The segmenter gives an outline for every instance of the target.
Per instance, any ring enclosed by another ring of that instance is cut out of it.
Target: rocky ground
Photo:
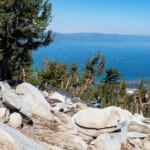
[[[28,83],[23,83],[19,85],[13,90],[8,84],[4,82],[0,82],[0,86],[1,88],[0,93],[1,97],[0,108],[0,138],[1,136],[0,145],[0,149],[3,150],[72,150],[139,150],[150,150],[150,122],[149,118],[145,118],[138,114],[132,114],[128,111],[114,106],[102,109],[93,108],[89,108],[86,104],[77,102],[73,103],[72,100],[56,92],[50,94],[45,91],[41,92],[37,88],[33,86]]]

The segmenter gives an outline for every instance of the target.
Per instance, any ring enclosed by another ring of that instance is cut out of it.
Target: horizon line
[[[52,33],[59,34],[98,34],[111,35],[118,35],[131,36],[150,36],[150,34],[134,34],[130,33],[132,34],[126,33],[128,34],[122,33],[110,33],[96,32],[65,32],[67,33],[63,32],[54,32]]]

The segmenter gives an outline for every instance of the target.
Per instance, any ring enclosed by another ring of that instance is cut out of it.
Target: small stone
[[[61,123],[60,119],[56,117],[54,117],[54,122]]]
[[[78,102],[77,104],[76,102],[76,108],[81,109],[82,110],[90,108],[86,105],[86,104]]]

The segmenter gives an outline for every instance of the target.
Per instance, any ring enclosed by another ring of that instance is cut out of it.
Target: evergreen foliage
[[[106,77],[102,80],[102,84],[100,84],[100,89],[101,93],[100,94],[102,95],[104,103],[106,104],[106,106],[114,105],[118,105],[122,98],[126,93],[125,90],[125,83],[121,77],[122,77],[122,74],[115,69],[107,69],[106,72]]]
[[[146,116],[150,116],[150,96],[148,92],[148,89],[145,87],[144,82],[144,77],[142,77],[141,80],[138,91],[139,91],[140,99],[142,108],[141,112],[142,110],[142,114],[144,114]]]
[[[102,57],[100,56],[100,52],[97,52],[93,58],[87,60],[85,69],[82,70],[84,71],[79,70],[78,66],[75,62],[69,67],[66,66],[66,64],[55,61],[48,62],[46,58],[42,59],[45,61],[43,61],[42,70],[38,72],[38,77],[40,81],[41,85],[41,87],[46,84],[49,85],[57,87],[71,94],[76,96],[80,96],[81,98],[85,97],[86,92],[92,91],[91,90],[92,86],[94,86],[96,78],[100,76],[102,74],[104,67],[105,61],[104,57]]]
[[[66,64],[62,63],[58,63],[57,61],[50,61],[52,62],[47,62],[45,68],[40,71],[39,72],[38,76],[39,78],[41,87],[43,87],[45,84],[60,88],[61,88],[62,81],[63,83],[66,79],[67,74],[66,73]]]
[[[28,66],[30,66],[32,62],[32,51],[37,49],[40,46],[45,46],[52,42],[53,38],[52,37],[52,33],[50,30],[48,31],[45,30],[49,23],[52,19],[51,12],[51,5],[48,0],[5,0],[1,0],[0,3],[0,80],[12,80],[14,76],[19,72],[17,71],[22,69],[21,68]]]
[[[92,59],[87,59],[86,66],[84,70],[82,71],[84,72],[81,78],[81,85],[82,83],[80,95],[81,97],[84,96],[84,93],[88,92],[89,89],[93,87],[91,86],[94,86],[96,78],[97,78],[103,74],[103,72],[105,64],[105,58],[102,56],[100,56],[100,51],[98,51]]]

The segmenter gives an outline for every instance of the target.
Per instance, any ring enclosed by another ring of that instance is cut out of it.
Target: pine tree
[[[32,61],[32,51],[37,49],[40,46],[45,46],[52,42],[53,38],[52,37],[52,33],[50,30],[46,32],[46,27],[48,26],[52,19],[51,12],[51,5],[48,0],[6,0],[2,1],[2,0],[0,2],[0,79],[3,80],[11,80],[15,74],[17,70],[18,70],[22,67],[31,65]]]
[[[78,66],[75,61],[70,67],[68,70],[67,76],[67,80],[65,90],[70,92],[74,95],[78,95],[78,91],[79,79],[79,71]]]
[[[61,88],[62,84],[62,81],[63,83],[66,79],[66,77],[67,67],[65,63],[60,63],[56,61],[49,61],[51,62],[47,62],[47,65],[45,70],[41,70],[39,73],[39,79],[41,82],[41,87],[46,84],[50,86]]]
[[[138,91],[135,93],[134,94],[134,99],[136,107],[136,112],[142,115],[145,114],[143,115],[149,116],[150,114],[149,107],[150,103],[150,99],[149,96],[148,91],[145,86],[144,83],[144,79],[142,76],[142,79],[141,79]]]
[[[122,82],[122,74],[116,69],[107,69],[106,72],[106,77],[101,81],[102,83],[100,86],[101,95],[102,95],[104,103],[107,105],[118,105],[118,103],[121,97],[122,99],[125,94],[126,94],[125,89],[125,84],[126,83]]]
[[[102,75],[105,63],[105,58],[100,56],[100,51],[98,51],[93,58],[94,59],[87,59],[86,66],[85,70],[84,68],[84,73],[82,77],[82,82],[81,93],[80,93],[81,95],[88,90],[88,88],[92,85],[94,85],[95,81],[95,79],[101,75]]]

